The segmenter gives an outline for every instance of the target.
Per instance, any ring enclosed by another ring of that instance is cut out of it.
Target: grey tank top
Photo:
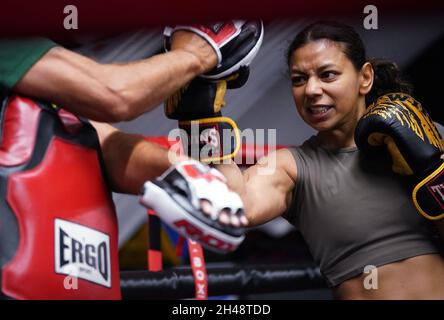
[[[317,137],[313,136],[299,147],[289,148],[296,161],[298,174],[291,207],[283,216],[298,228],[303,236],[315,261],[326,279],[329,286],[333,287],[364,272],[364,268],[368,265],[379,266],[415,256],[439,252],[432,223],[417,213],[410,199],[410,187],[405,178],[391,172],[391,160],[383,154],[370,158],[364,158],[362,154],[356,147],[330,151],[321,146]]]

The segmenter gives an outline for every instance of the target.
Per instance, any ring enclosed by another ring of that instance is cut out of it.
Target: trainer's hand
[[[177,37],[173,39],[175,33],[182,31],[187,31],[192,32],[206,40],[208,44],[212,47],[213,51],[217,56],[217,64],[215,67],[201,75],[201,77],[215,81],[225,78],[236,72],[242,67],[249,66],[252,61],[257,54],[262,42],[264,33],[264,29],[262,21],[231,20],[227,21],[207,24],[179,25],[164,28],[164,42],[165,50],[169,52],[173,47],[177,48],[178,43],[171,43],[174,41],[178,41]],[[209,54],[206,50],[202,54]]]
[[[140,202],[144,205],[155,210],[161,219],[183,236],[191,238],[199,242],[207,248],[218,252],[225,253],[235,250],[244,239],[245,227],[249,224],[244,212],[242,200],[237,194],[229,190],[224,176],[217,170],[193,160],[188,160],[172,167],[154,181],[145,183]]]
[[[209,71],[215,67],[217,63],[218,58],[216,52],[210,44],[200,36],[193,32],[182,30],[174,32],[171,38],[171,50],[183,50],[195,56],[199,61],[202,69],[200,73],[205,73]]]

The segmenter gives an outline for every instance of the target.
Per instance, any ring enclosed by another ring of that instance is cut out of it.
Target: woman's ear
[[[359,82],[359,93],[363,95],[365,95],[369,93],[372,87],[374,78],[374,71],[372,66],[371,63],[367,62],[362,66],[360,73]]]

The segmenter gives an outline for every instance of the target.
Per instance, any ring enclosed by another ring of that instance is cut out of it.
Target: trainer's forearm
[[[168,157],[168,150],[154,143],[148,142],[141,136],[122,132],[108,124],[93,122],[94,126],[98,132],[107,173],[113,191],[134,194],[138,194],[144,182],[159,176],[172,165],[186,159],[185,157]]]
[[[197,75],[208,70],[212,65],[202,65],[202,60],[188,51],[180,49],[128,64],[100,64],[91,59],[61,47],[55,47],[43,56],[23,77],[15,86],[14,91],[18,93],[53,102],[78,115],[94,120],[104,122],[115,122],[132,119],[154,108],[170,95]]]
[[[112,91],[117,93],[120,97],[128,106],[128,113],[125,120],[130,120],[156,107],[168,97],[195,77],[205,71],[204,67],[200,64],[198,59],[192,54],[183,50],[177,50],[163,54],[154,56],[148,59],[135,63],[120,65],[102,65],[101,75],[102,79]]]
[[[155,144],[145,141],[142,137],[123,133],[118,131],[112,134],[102,146],[105,162],[106,169],[112,189],[117,192],[135,194],[139,193],[144,182],[152,179],[162,174],[171,165],[168,159],[166,150]]]

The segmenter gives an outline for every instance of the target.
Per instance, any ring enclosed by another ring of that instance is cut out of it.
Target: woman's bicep
[[[264,223],[273,219],[283,214],[288,208],[291,202],[292,194],[295,185],[297,169],[291,154],[286,150],[281,150],[263,158],[254,166],[246,170],[244,173],[246,184],[244,199],[246,209],[246,213],[251,225],[256,225]]]

